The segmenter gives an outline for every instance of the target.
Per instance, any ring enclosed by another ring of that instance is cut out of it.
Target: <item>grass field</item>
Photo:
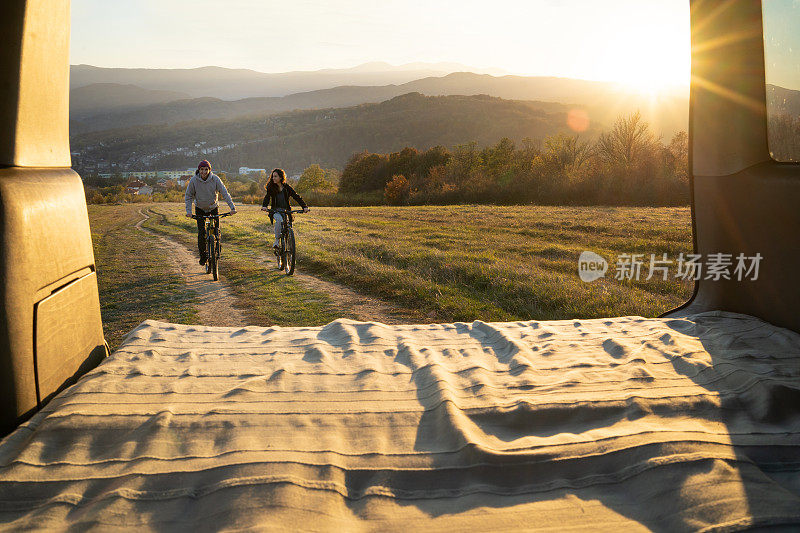
[[[419,321],[448,321],[586,318],[625,315],[656,316],[689,299],[693,287],[689,282],[657,279],[634,281],[613,280],[613,261],[622,253],[667,254],[670,259],[691,251],[691,225],[689,208],[630,208],[511,206],[451,206],[443,207],[388,207],[318,208],[295,219],[298,248],[298,270],[345,285],[400,306]],[[223,220],[224,248],[223,269],[233,283],[256,283],[259,278],[272,276],[270,284],[292,289],[280,302],[300,304],[291,313],[273,317],[278,324],[307,323],[303,290],[278,274],[267,272],[258,257],[268,252],[272,230],[266,215],[254,206],[243,206],[239,215]],[[182,204],[155,204],[149,208],[157,215],[146,227],[180,239],[190,245],[194,242],[194,221],[184,217]],[[590,283],[581,282],[577,274],[577,258],[583,249],[597,252],[612,263],[606,278]],[[309,323],[318,323],[327,316],[324,301]],[[248,272],[249,280],[239,278],[237,272]]]
[[[195,298],[186,288],[181,278],[172,272],[166,259],[133,225],[142,218],[138,212],[139,206],[128,205],[114,206],[89,205],[89,213],[98,277],[102,315],[106,339],[112,350],[116,348],[125,334],[145,319],[153,319],[171,322],[191,323],[196,321]]]
[[[410,320],[422,322],[471,321],[475,319],[494,321],[582,318],[627,315],[657,316],[690,298],[692,287],[688,282],[653,280],[622,281],[613,278],[613,263],[604,279],[584,284],[577,275],[577,257],[583,249],[599,253],[612,263],[620,253],[667,254],[670,259],[691,251],[691,229],[689,208],[612,208],[449,206],[445,207],[389,207],[317,208],[294,219],[298,245],[298,269],[393,304]],[[195,221],[186,218],[181,204],[90,206],[89,212],[99,277],[102,310],[107,339],[114,348],[125,333],[146,318],[192,324],[197,321],[197,301],[150,238],[132,226],[142,218],[138,209],[147,209],[152,218],[143,225],[194,248],[196,241]],[[255,206],[242,206],[239,214],[223,220],[223,259],[221,269],[252,324],[318,325],[352,313],[324,295],[274,270],[269,262],[272,230],[265,215]]]

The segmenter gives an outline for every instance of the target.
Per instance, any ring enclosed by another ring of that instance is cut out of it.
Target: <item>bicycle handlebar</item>
[[[206,219],[223,218],[231,215],[230,211],[229,213],[224,213],[216,215],[205,215],[201,216],[195,215],[191,215],[191,218],[197,220],[202,219]]]
[[[279,213],[301,213],[305,211],[302,209],[296,210],[292,210],[288,211],[282,208],[278,208],[272,211]]]

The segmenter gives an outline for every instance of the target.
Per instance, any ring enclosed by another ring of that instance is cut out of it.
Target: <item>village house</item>
[[[131,179],[126,183],[125,188],[125,192],[129,194],[138,194],[140,189],[147,185],[139,179]]]

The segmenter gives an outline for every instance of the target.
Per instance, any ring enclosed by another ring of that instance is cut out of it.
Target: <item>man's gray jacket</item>
[[[197,207],[206,212],[218,207],[218,193],[221,193],[223,198],[232,211],[236,208],[225,186],[216,174],[210,173],[204,181],[198,173],[192,177],[188,183],[185,195],[186,214],[191,214],[192,200]]]

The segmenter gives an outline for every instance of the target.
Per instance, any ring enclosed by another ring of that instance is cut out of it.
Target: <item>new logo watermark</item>
[[[591,251],[584,251],[579,255],[578,267],[578,271],[580,279],[585,282],[591,282],[605,276],[605,274],[608,269],[608,263],[603,257]]]
[[[614,278],[621,281],[625,280],[646,281],[656,278],[666,281],[671,277],[682,280],[735,280],[739,281],[748,280],[754,281],[758,279],[760,263],[764,257],[759,253],[749,257],[741,253],[735,256],[729,253],[717,253],[707,254],[704,262],[702,254],[679,254],[676,260],[671,260],[665,252],[660,257],[655,254],[649,254],[649,262],[646,254],[628,254],[624,253],[617,256],[614,266]],[[578,275],[583,282],[591,282],[604,277],[610,265],[602,256],[590,251],[583,251],[578,258]],[[676,272],[671,276],[671,268]]]

